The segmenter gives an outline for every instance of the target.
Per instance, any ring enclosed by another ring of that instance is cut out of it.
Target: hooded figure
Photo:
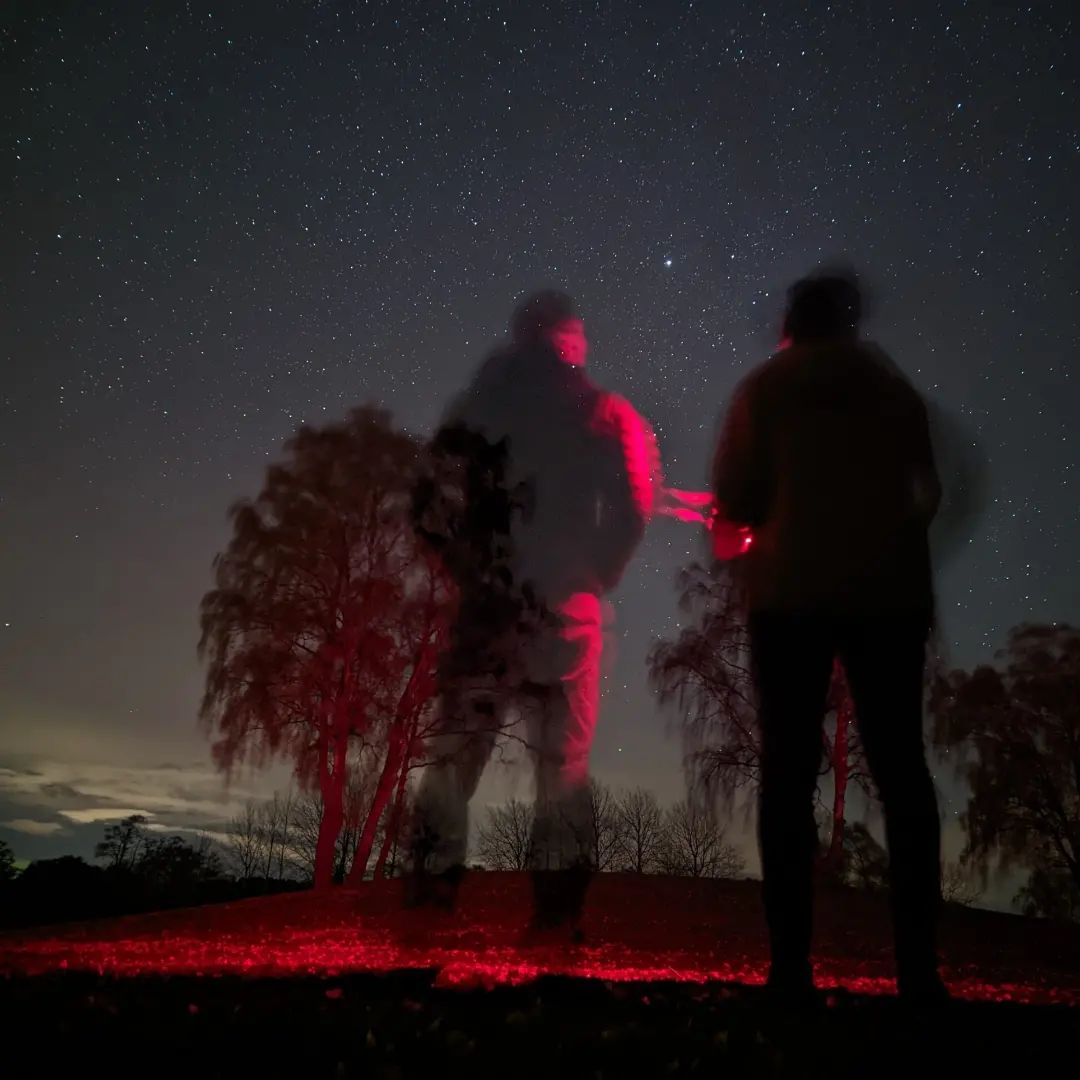
[[[902,995],[937,1000],[946,994],[938,975],[935,933],[940,896],[940,833],[936,799],[921,740],[924,652],[934,609],[928,534],[941,495],[925,405],[915,390],[880,349],[858,338],[861,298],[854,279],[824,274],[798,282],[790,292],[783,347],[737,387],[721,437],[712,474],[717,505],[726,522],[751,530],[740,567],[745,577],[762,749],[758,820],[764,897],[771,947],[770,987],[783,994],[808,995],[813,988],[811,963],[812,874],[817,844],[813,805],[828,687],[835,658],[843,663],[869,767],[882,802],[889,853],[898,983]]]
[[[547,291],[531,297],[513,316],[511,343],[490,356],[448,412],[432,444],[432,472],[415,491],[414,518],[418,531],[438,550],[459,588],[459,609],[441,672],[441,717],[417,800],[413,855],[413,900],[453,903],[466,855],[469,804],[510,706],[521,710],[535,769],[536,799],[530,861],[534,874],[536,924],[577,924],[593,859],[589,833],[588,759],[598,715],[603,595],[618,585],[660,495],[659,457],[651,430],[627,402],[598,388],[584,372],[587,339],[569,296]]]

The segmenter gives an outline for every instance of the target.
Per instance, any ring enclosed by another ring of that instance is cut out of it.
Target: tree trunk
[[[335,847],[336,856],[333,880],[335,884],[344,883],[349,865],[349,855],[352,850],[355,840],[355,830],[351,824],[351,815],[344,817],[344,823]]]
[[[418,650],[409,678],[401,694],[395,718],[387,740],[387,755],[368,816],[358,841],[353,863],[348,879],[350,885],[362,884],[380,818],[390,798],[400,770],[407,770],[417,723],[417,713],[427,693],[423,672],[427,671],[431,650],[435,648],[435,642],[428,632]],[[432,578],[431,602],[434,595],[434,582]]]
[[[274,849],[276,818],[270,818],[269,825],[269,838],[266,865],[264,871],[264,880],[269,881],[271,872]]]
[[[358,840],[352,866],[347,878],[348,885],[360,885],[363,881],[379,821],[392,793],[404,753],[404,739],[400,735],[389,738],[387,756],[381,773],[367,818]]]
[[[844,843],[846,796],[849,771],[849,728],[852,717],[852,705],[846,682],[838,670],[836,675],[840,680],[840,694],[836,712],[835,733],[832,750],[832,761],[834,790],[830,844],[826,858],[826,865],[831,875],[838,879],[843,878],[844,866]]]
[[[332,771],[327,771],[324,761],[321,776],[323,808],[317,841],[314,886],[316,890],[326,890],[332,885],[333,877],[335,845],[341,828],[344,814],[343,800],[347,743],[346,738],[335,738],[334,743],[334,753]]]
[[[385,875],[385,868],[391,847],[396,844],[396,839],[400,828],[405,789],[407,782],[409,761],[402,754],[402,761],[398,773],[398,780],[393,804],[382,844],[372,876],[377,879]]]
[[[291,789],[290,789],[284,808],[284,819],[282,831],[282,840],[279,846],[278,869],[278,881],[282,880],[284,876],[284,868],[285,844],[288,837],[289,819],[290,806],[292,797]]]

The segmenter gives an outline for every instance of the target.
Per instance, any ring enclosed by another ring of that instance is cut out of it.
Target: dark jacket
[[[556,604],[574,592],[603,593],[615,587],[640,540],[651,509],[651,489],[644,495],[637,486],[628,447],[635,417],[643,433],[649,430],[627,404],[598,388],[581,369],[565,364],[547,346],[505,349],[488,358],[464,393],[452,404],[432,444],[433,474],[418,487],[414,505],[416,526],[438,549],[463,588],[495,586],[529,590],[546,604]]]
[[[927,530],[941,497],[924,406],[918,394],[884,353],[868,343],[839,341],[785,348],[752,372],[737,388],[722,433],[714,465],[713,486],[721,513],[729,520],[751,526],[754,540],[744,560],[751,610],[806,610],[844,614],[870,614],[932,609],[932,590]]]

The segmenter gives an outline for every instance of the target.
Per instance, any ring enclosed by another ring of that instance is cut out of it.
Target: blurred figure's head
[[[585,363],[588,345],[582,320],[575,317],[564,321],[553,327],[547,335],[547,339],[557,352],[561,360],[573,366],[581,366]]]
[[[782,338],[793,345],[856,336],[862,312],[862,297],[857,278],[853,272],[832,271],[800,279],[789,289]]]
[[[512,337],[516,345],[533,345],[543,342],[549,344],[558,354],[563,361],[574,366],[584,365],[587,352],[587,342],[583,323],[576,311],[573,300],[564,293],[552,290],[532,294],[515,311],[511,324]]]

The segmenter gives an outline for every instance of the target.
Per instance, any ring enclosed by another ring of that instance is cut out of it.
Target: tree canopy
[[[451,598],[445,575],[415,535],[409,520],[410,498],[422,457],[418,441],[392,427],[387,412],[361,407],[342,422],[318,429],[304,427],[285,445],[286,459],[269,467],[264,488],[255,500],[242,500],[231,509],[233,538],[215,563],[216,585],[202,600],[200,653],[208,664],[201,714],[219,766],[227,772],[245,762],[260,765],[276,758],[290,762],[302,788],[320,792],[322,812],[315,862],[315,884],[327,886],[333,877],[335,846],[346,816],[347,775],[364,747],[374,747],[391,771],[378,790],[383,801],[358,831],[357,844],[370,846],[380,813],[415,751],[419,722],[433,694],[436,664]]]
[[[956,670],[935,679],[931,697],[935,741],[948,752],[971,791],[962,821],[967,831],[967,856],[984,870],[1023,867],[1033,875],[1021,900],[1031,907],[1049,892],[1051,884],[1072,890],[1072,899],[1057,906],[1076,911],[1080,897],[1080,630],[1067,624],[1039,625],[1024,624],[1012,629],[995,665],[982,665],[971,671]]]

